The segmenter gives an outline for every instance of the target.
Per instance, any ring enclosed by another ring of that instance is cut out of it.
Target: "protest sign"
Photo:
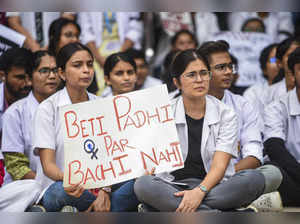
[[[149,171],[155,166],[157,173],[176,170],[183,167],[182,156],[172,111],[168,95],[166,85],[162,85],[156,87],[107,98],[100,98],[92,101],[64,106],[60,108],[61,123],[64,130],[64,155],[65,159],[64,172],[64,186],[68,186],[80,183],[87,189],[108,186],[144,175],[146,169]]]
[[[1,53],[11,47],[22,47],[26,38],[25,36],[5,26],[0,24],[0,56],[1,54]]]
[[[238,71],[239,77],[236,83],[236,86],[240,86],[245,87],[250,86],[258,82],[262,82],[263,77],[261,69],[259,63],[259,57],[262,50],[267,46],[274,43],[274,38],[269,35],[264,33],[246,32],[223,32],[215,34],[212,38],[212,40],[223,40],[227,41],[230,45],[230,52],[238,59],[239,65],[239,69]]]

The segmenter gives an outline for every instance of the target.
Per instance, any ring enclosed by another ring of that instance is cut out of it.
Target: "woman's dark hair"
[[[200,50],[196,51],[191,49],[187,49],[189,50],[180,51],[175,57],[171,66],[171,71],[172,77],[173,77],[179,80],[179,78],[183,73],[187,67],[191,62],[196,60],[198,59],[202,61],[206,66],[208,69],[209,70],[210,70],[210,66],[206,58]]]
[[[41,51],[37,51],[33,53],[33,68],[32,66],[33,71],[37,69],[39,66],[41,62],[41,58],[47,55],[50,56],[54,57],[55,58],[54,54],[51,53],[51,52],[44,50],[39,50]]]
[[[171,45],[174,46],[175,46],[175,44],[180,35],[185,34],[189,35],[191,39],[192,39],[195,44],[196,48],[198,46],[198,42],[196,37],[195,36],[191,31],[184,29],[181,30],[176,33],[175,34],[171,39]]]
[[[205,56],[210,63],[211,59],[211,55],[216,53],[227,52],[229,55],[229,49],[230,47],[229,43],[224,40],[220,40],[216,41],[210,41],[204,42],[201,46],[197,51],[198,52],[202,52],[203,56],[204,54]]]
[[[297,48],[289,55],[288,60],[288,66],[290,70],[294,73],[294,71],[295,73],[294,68],[296,64],[300,64],[300,47]]]
[[[82,51],[83,50],[88,52],[94,61],[94,57],[92,53],[88,47],[78,42],[74,42],[76,43],[70,43],[61,48],[58,53],[56,59],[57,68],[62,68],[60,69],[65,70],[65,66],[68,61],[72,56],[72,55],[78,51]]]
[[[48,36],[49,34],[49,44],[48,51],[55,55],[58,53],[57,50],[58,44],[60,40],[61,34],[63,27],[64,27],[69,24],[73,24],[77,29],[80,36],[81,30],[81,29],[79,25],[74,21],[66,18],[60,18],[53,21],[50,26]]]
[[[268,61],[269,56],[273,49],[276,48],[277,48],[278,44],[272,44],[270,45],[269,45],[262,50],[259,58],[260,66],[261,70],[262,70],[266,69],[266,65]]]
[[[261,32],[264,33],[266,32],[266,28],[264,23],[261,19],[257,18],[250,18],[246,20],[243,24],[241,28],[241,31],[244,32],[246,31],[246,27],[249,23],[253,22],[257,22],[260,23],[260,24],[262,28]]]
[[[176,57],[179,52],[179,50],[171,50],[166,56],[163,64],[164,70],[160,78],[167,86],[168,90],[168,92],[171,92],[177,89],[173,82],[173,78],[171,72],[171,66],[173,62],[175,57]]]
[[[119,61],[123,61],[128,63],[133,66],[135,73],[136,71],[136,64],[134,60],[130,55],[125,52],[120,52],[112,54],[105,60],[104,69],[104,75],[109,77],[110,75],[110,73]]]

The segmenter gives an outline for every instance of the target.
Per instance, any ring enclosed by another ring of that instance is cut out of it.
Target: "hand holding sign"
[[[61,108],[60,115],[65,132],[64,141],[65,154],[64,187],[75,185],[80,183],[85,188],[95,188],[112,185],[118,183],[144,175],[146,170],[153,170],[149,174],[158,173],[172,171],[183,167],[182,156],[166,86],[164,85],[145,90],[137,91],[114,97],[85,102],[84,103],[68,105]]]

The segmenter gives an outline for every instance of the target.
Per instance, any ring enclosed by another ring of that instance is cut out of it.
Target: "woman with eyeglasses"
[[[39,157],[34,155],[32,146],[33,144],[33,127],[32,125],[36,110],[41,102],[42,102],[51,95],[55,93],[60,82],[57,72],[57,68],[55,58],[52,54],[47,51],[38,51],[33,54],[33,71],[31,75],[32,79],[32,90],[28,96],[14,103],[8,108],[3,116],[3,132],[1,149],[4,153],[6,168],[9,176],[5,181],[15,181],[5,186],[7,190],[5,196],[0,198],[6,200],[7,211],[24,211],[26,207],[20,210],[20,205],[27,204],[27,206],[36,198],[40,192],[40,187],[36,184],[34,180],[36,176],[37,168],[40,163]],[[14,205],[10,205],[10,203],[18,203]],[[13,198],[20,198],[17,201]]]
[[[54,20],[50,26],[49,31],[49,45],[48,50],[54,54],[55,55],[57,55],[60,49],[64,46],[70,43],[79,42],[79,37],[81,33],[81,28],[78,23],[72,20],[65,18],[60,18],[55,20]],[[95,77],[94,77],[92,82],[88,89],[88,91],[92,93],[96,93],[98,90],[97,83]]]
[[[94,74],[94,70],[93,66],[94,58],[92,53],[88,47],[77,42],[78,43],[71,43],[63,47],[59,52],[57,56],[57,60],[58,73],[61,79],[65,81],[65,87],[47,99],[38,107],[34,122],[34,140],[33,147],[40,157],[42,168],[38,169],[38,174],[36,179],[41,183],[44,190],[42,194],[41,202],[47,211],[59,211],[66,206],[71,206],[80,211],[100,211],[104,212],[111,211],[128,211],[132,209],[136,209],[137,201],[133,192],[133,182],[127,182],[118,186],[113,185],[112,188],[102,188],[97,192],[90,192],[78,184],[70,187],[63,188],[64,166],[64,150],[63,131],[59,114],[59,109],[61,106],[84,102],[91,100],[96,99],[95,95],[89,93],[86,88],[91,84]]]
[[[184,163],[184,168],[169,173],[165,173],[155,176],[144,176],[137,179],[134,188],[136,194],[139,200],[145,204],[151,210],[185,212],[191,212],[210,209],[225,210],[229,210],[241,207],[248,204],[256,197],[257,192],[250,191],[249,182],[241,175],[235,175],[234,167],[231,158],[237,156],[238,121],[235,112],[216,98],[208,95],[209,83],[211,76],[210,66],[206,58],[199,52],[192,50],[187,50],[178,53],[173,62],[171,69],[174,83],[180,91],[182,95],[172,100],[172,107],[177,130],[181,147]]]

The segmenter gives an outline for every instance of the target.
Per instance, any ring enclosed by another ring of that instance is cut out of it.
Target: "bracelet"
[[[208,193],[208,192],[207,188],[203,185],[201,185],[201,184],[196,187],[200,188],[200,190],[206,194]]]
[[[109,187],[103,187],[100,189],[109,194],[111,193],[111,188]]]

